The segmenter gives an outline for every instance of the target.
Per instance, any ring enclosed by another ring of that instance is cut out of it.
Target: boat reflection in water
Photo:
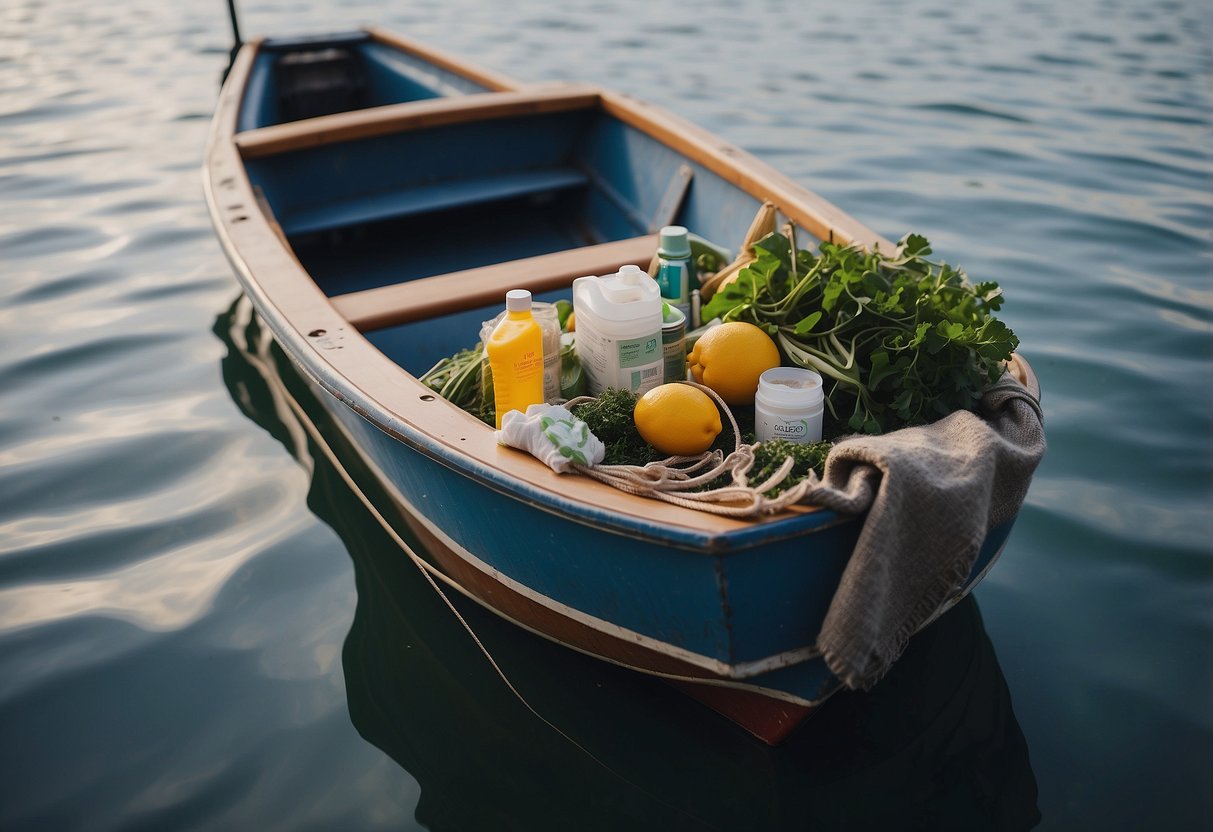
[[[1036,783],[1002,672],[971,595],[915,637],[890,673],[869,693],[837,693],[779,747],[767,747],[724,718],[662,682],[558,646],[511,624],[448,588],[441,596],[370,512],[331,460],[331,451],[376,509],[391,505],[324,415],[313,388],[278,349],[242,297],[216,321],[215,331],[230,349],[222,364],[225,381],[243,412],[285,445],[313,475],[307,505],[340,535],[353,561],[359,601],[343,653],[349,712],[359,734],[398,761],[422,786],[416,819],[430,829],[743,829],[830,828],[1025,829],[1039,822]],[[390,523],[419,552],[424,543],[408,531],[408,517],[388,517]]]

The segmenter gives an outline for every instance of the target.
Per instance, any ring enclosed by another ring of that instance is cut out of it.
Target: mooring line
[[[449,598],[431,573],[435,568],[418,555],[382,514],[349,473],[302,406],[287,392],[283,398],[313,442],[323,453],[336,472],[385,531],[415,565],[465,630],[507,688],[534,716],[613,776],[670,809],[698,822],[703,820],[683,809],[667,802],[615,770],[587,748],[540,713],[512,682],[471,626]],[[437,573],[445,581],[451,581],[454,588],[459,586],[448,576]],[[272,360],[267,355],[261,358],[267,366]]]

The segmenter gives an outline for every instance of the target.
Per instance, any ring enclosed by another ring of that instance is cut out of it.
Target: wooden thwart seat
[[[310,207],[278,217],[287,235],[307,234],[389,219],[396,219],[505,199],[558,192],[584,186],[589,182],[586,175],[572,168],[549,168],[538,170],[512,172],[390,191],[370,196],[360,195]]]
[[[506,291],[517,288],[527,289],[536,294],[567,287],[578,276],[613,273],[622,265],[631,264],[647,267],[657,247],[657,238],[651,235],[638,237],[450,273],[331,297],[330,301],[342,316],[359,331],[365,332],[471,309],[503,304]]]

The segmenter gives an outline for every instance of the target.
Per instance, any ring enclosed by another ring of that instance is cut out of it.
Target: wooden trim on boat
[[[1025,359],[1019,353],[1013,353],[1007,364],[1007,368],[1018,381],[1039,401],[1041,395],[1041,390],[1038,379],[1034,371]]]
[[[554,87],[535,87],[525,91],[492,92],[387,105],[322,116],[247,130],[235,135],[234,141],[244,159],[253,159],[330,144],[410,131],[484,120],[586,109],[597,106],[601,90],[595,87],[579,84],[562,84]]]
[[[507,91],[520,89],[524,85],[513,79],[488,69],[464,61],[444,51],[379,27],[365,27],[364,31],[376,42],[399,49],[447,71],[470,80],[494,91]]]
[[[695,124],[640,100],[620,93],[603,90],[601,100],[604,111],[637,129],[655,138],[753,196],[772,201],[783,214],[817,238],[845,244],[857,243],[890,254],[896,250],[896,246],[852,217],[743,150],[722,140]]]
[[[336,309],[359,331],[365,332],[498,303],[508,289],[525,288],[536,294],[568,287],[576,277],[612,273],[625,264],[639,265],[646,268],[657,246],[656,236],[643,236],[440,275],[336,296],[330,299]]]

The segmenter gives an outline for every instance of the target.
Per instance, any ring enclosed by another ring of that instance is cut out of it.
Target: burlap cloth
[[[850,514],[867,512],[857,544],[841,579],[816,642],[832,672],[850,689],[868,688],[881,678],[902,651],[907,641],[967,580],[988,530],[1016,516],[1046,446],[1039,401],[1008,372],[982,396],[979,413],[959,411],[927,426],[904,429],[881,436],[855,436],[839,441],[830,453],[821,483],[806,494],[805,501]]]

